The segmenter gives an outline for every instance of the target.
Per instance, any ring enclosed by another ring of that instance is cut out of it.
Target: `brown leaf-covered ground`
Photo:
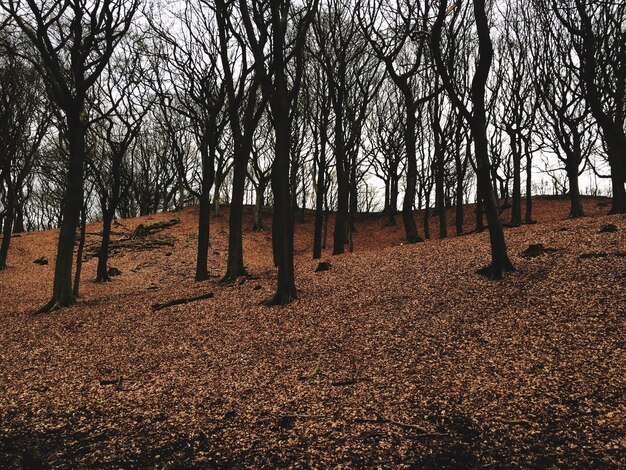
[[[182,223],[149,236],[174,240],[174,245],[139,251],[121,249],[110,262],[122,272],[108,284],[94,284],[96,259],[85,262],[81,299],[76,306],[34,318],[30,313],[49,299],[58,231],[25,234],[13,239],[8,270],[0,272],[0,468],[20,468],[24,451],[40,451],[50,468],[68,468],[348,467],[626,467],[626,359],[624,341],[626,317],[626,217],[606,215],[607,200],[585,197],[586,218],[567,220],[567,199],[535,199],[536,224],[506,230],[509,252],[518,271],[495,283],[474,273],[489,261],[487,232],[404,245],[402,226],[385,227],[382,215],[358,218],[354,253],[322,259],[331,263],[330,271],[314,273],[317,262],[311,259],[312,214],[296,224],[296,271],[300,299],[287,307],[260,306],[273,292],[275,280],[269,231],[244,233],[244,255],[251,277],[224,288],[216,280],[193,283],[197,209],[121,221],[114,229],[120,239],[141,222],[181,217]],[[215,275],[224,273],[227,235],[227,207],[212,221],[210,264]],[[151,304],[213,291],[213,298],[152,312]],[[534,258],[520,256],[531,242],[558,249]],[[88,244],[98,244],[99,224],[88,225]],[[618,232],[600,233],[601,226],[613,223]],[[41,255],[51,260],[45,267],[32,262]],[[470,229],[474,210],[470,205],[466,218]],[[251,226],[252,209],[247,210],[245,227]],[[437,218],[431,219],[431,233],[437,233]]]

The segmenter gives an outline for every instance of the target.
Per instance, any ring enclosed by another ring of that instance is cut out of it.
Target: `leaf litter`
[[[626,218],[605,215],[602,198],[584,198],[588,217],[567,220],[567,200],[539,199],[533,204],[539,224],[506,229],[507,245],[517,271],[496,283],[473,273],[489,259],[487,232],[404,245],[402,225],[384,227],[385,217],[372,215],[358,217],[354,253],[332,257],[326,249],[322,262],[333,262],[329,270],[315,273],[319,260],[311,260],[313,216],[296,223],[296,272],[300,299],[285,307],[270,308],[259,305],[273,293],[275,278],[268,232],[244,232],[244,261],[253,278],[222,287],[216,279],[193,283],[197,207],[174,214],[182,221],[159,232],[173,243],[148,250],[119,249],[113,260],[122,274],[106,285],[94,283],[96,259],[84,262],[82,296],[76,306],[35,318],[29,314],[47,300],[50,291],[58,231],[28,233],[12,241],[8,270],[0,272],[0,457],[3,468],[21,468],[24,451],[35,448],[51,468],[169,467],[388,467],[549,466],[618,468],[626,466],[626,363],[624,336],[626,317],[626,257]],[[212,219],[209,267],[214,275],[224,274],[227,251],[227,226],[224,214]],[[121,221],[127,228],[172,219],[172,213]],[[521,253],[533,243],[558,250],[548,255],[526,258]],[[202,296],[206,299],[152,310],[152,304]],[[467,229],[472,229],[473,209],[466,210]],[[39,257],[49,258],[50,265],[32,264]],[[581,257],[586,253],[609,253],[604,257]],[[618,227],[616,231],[599,231],[609,223]],[[252,226],[250,207],[243,226]],[[98,233],[99,224],[92,224],[87,232]],[[97,233],[87,237],[97,244]]]

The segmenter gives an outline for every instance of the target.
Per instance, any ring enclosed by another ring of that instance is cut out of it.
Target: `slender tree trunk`
[[[14,211],[13,204],[13,198],[11,194],[10,188],[7,197],[7,206],[4,213],[4,224],[2,228],[2,233],[3,237],[0,246],[0,270],[3,270],[7,268],[7,261],[13,225],[13,215]]]
[[[383,213],[387,214],[387,216],[391,218],[390,222],[393,218],[393,215],[391,211],[391,204],[390,200],[391,198],[390,193],[391,177],[390,177],[384,181],[385,187],[384,200],[384,204]],[[390,223],[389,222],[389,226],[394,224]]]
[[[486,273],[491,279],[502,279],[505,273],[514,269],[508,257],[504,234],[500,217],[499,210],[491,182],[489,168],[488,144],[486,136],[486,128],[484,124],[484,114],[483,118],[480,122],[473,123],[472,127],[474,131],[475,152],[477,163],[477,175],[484,204],[490,236],[491,254],[492,259],[491,264]]]
[[[439,238],[447,238],[447,221],[445,203],[445,149],[444,144],[441,140],[442,132],[439,119],[440,119],[439,97],[436,97],[434,102],[433,125],[434,142],[436,163],[435,176],[435,203],[439,219]]]
[[[349,196],[349,176],[347,172],[347,165],[343,132],[343,105],[340,101],[339,106],[335,106],[335,152],[337,183],[338,187],[337,192],[337,201],[338,207],[335,220],[333,247],[333,255],[344,254],[346,240]]]
[[[475,153],[477,165],[477,176],[481,194],[483,198],[489,229],[492,262],[486,270],[480,270],[493,279],[502,279],[505,272],[515,270],[508,257],[506,244],[498,207],[490,177],[490,161],[488,151],[487,124],[484,101],[485,86],[491,65],[493,54],[493,49],[490,36],[488,20],[485,10],[485,0],[474,0],[474,13],[479,43],[479,59],[472,85],[473,119],[470,123],[474,140]]]
[[[208,262],[208,254],[210,243],[210,189],[206,183],[203,186],[199,204],[198,229],[198,240],[196,266],[195,281],[203,281],[209,279]]]
[[[322,248],[324,244],[322,238],[324,211],[325,182],[326,162],[326,118],[323,117],[322,125],[320,131],[320,152],[318,158],[317,191],[316,194],[316,206],[314,232],[314,238],[313,259],[319,259],[322,255]]]
[[[305,167],[303,163],[301,166],[302,189],[302,204],[300,210],[300,222],[304,223],[305,219],[305,217],[307,194],[305,182],[306,175],[305,174]]]
[[[214,197],[213,196],[214,204],[214,211],[215,215],[219,215],[220,207],[221,202],[220,195],[221,186],[223,178],[220,173],[218,173],[215,180]]]
[[[326,207],[324,213],[324,223],[323,232],[322,249],[326,249],[327,247],[328,233],[328,225],[329,215],[330,211],[329,211],[328,207]]]
[[[610,214],[626,214],[626,139],[623,132],[614,132],[607,134],[605,129],[605,136],[607,147],[607,152],[611,169],[612,194],[613,194]]]
[[[517,226],[521,225],[521,149],[518,143],[517,137],[514,131],[510,129],[509,135],[513,160],[513,186],[512,205],[511,220],[510,224],[513,226]]]
[[[408,99],[406,99],[407,107],[407,117],[405,132],[405,140],[407,159],[407,177],[405,195],[403,205],[402,216],[405,229],[405,235],[407,243],[414,243],[422,241],[418,233],[416,224],[414,219],[413,210],[415,199],[417,180],[416,134],[416,129],[415,106],[410,104]],[[396,199],[397,197],[397,189],[396,191]]]
[[[24,215],[24,208],[22,204],[19,203],[15,204],[14,214],[13,233],[16,234],[25,232]]]
[[[265,189],[266,185],[265,181],[260,181],[258,185],[255,190],[256,197],[255,198],[255,206],[254,221],[253,225],[252,230],[256,231],[260,231],[264,230],[263,219],[264,197]]]
[[[461,159],[460,150],[460,144],[458,145],[455,157],[457,178],[456,193],[456,218],[455,222],[457,235],[462,235],[464,232],[464,207],[463,194],[464,178],[467,167],[467,163],[471,157],[470,155],[471,149],[471,142],[468,138],[466,146],[465,169]]]
[[[83,260],[83,256],[86,234],[86,210],[84,206],[81,210],[80,227],[80,236],[78,248],[76,256],[76,270],[74,278],[73,291],[74,296],[77,298],[79,297],[80,282],[81,277]]]
[[[525,222],[526,224],[530,224],[534,223],[532,216],[532,156],[527,147],[526,152],[526,199]]]
[[[108,274],[108,257],[112,222],[114,214],[114,211],[109,208],[103,211],[103,222],[101,246],[98,255],[98,260],[96,282],[108,282],[111,280]]]
[[[388,204],[387,211],[388,218],[387,225],[394,226],[396,223],[395,216],[397,212],[398,200],[398,180],[395,175],[391,175],[389,186]],[[405,228],[405,235],[406,233],[406,226]]]
[[[463,181],[462,177],[457,177],[457,183],[455,199],[455,217],[456,235],[462,235],[464,231],[463,224],[464,220],[463,189]],[[457,172],[461,171],[460,165],[457,165]]]
[[[425,195],[424,216],[424,233],[425,239],[430,239],[430,229],[429,225],[430,219],[430,191],[425,191]]]
[[[275,158],[272,166],[271,183],[274,196],[274,208],[272,228],[272,236],[276,241],[273,246],[277,252],[273,255],[278,265],[277,288],[275,294],[268,304],[277,305],[285,305],[297,298],[293,257],[294,245],[294,214],[291,205],[291,199],[289,180],[290,168],[290,134],[289,101],[282,52],[282,45],[280,39],[285,37],[275,34],[274,39],[279,38],[279,42],[273,46],[281,49],[275,52],[276,59],[275,94],[271,102],[274,121],[275,137]],[[296,188],[291,188],[294,193]]]
[[[349,214],[348,237],[351,232],[356,231],[355,225],[356,215],[358,208],[358,193],[356,173],[356,164],[354,161],[351,166],[350,177],[349,205]]]

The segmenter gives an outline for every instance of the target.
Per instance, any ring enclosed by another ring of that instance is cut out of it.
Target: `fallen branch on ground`
[[[117,240],[112,240],[109,245],[109,254],[114,254],[116,250],[126,249],[134,251],[150,250],[166,246],[170,247],[174,247],[174,239],[170,238],[147,239],[132,239],[125,238]],[[100,244],[90,245],[86,254],[84,258],[88,259],[99,256]]]
[[[212,298],[215,295],[211,292],[198,296],[185,298],[181,298],[173,300],[168,302],[162,303],[156,303],[151,306],[152,310],[155,311],[163,309],[172,306],[177,305],[184,304],[200,300]]]
[[[133,233],[130,238],[133,239],[142,239],[151,234],[181,223],[180,219],[176,218],[167,220],[163,220],[150,223],[140,224],[136,227]]]

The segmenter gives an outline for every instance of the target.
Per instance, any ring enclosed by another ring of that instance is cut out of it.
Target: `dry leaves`
[[[2,468],[20,468],[24,449],[34,446],[40,449],[47,463],[56,468],[162,467],[287,466],[415,466],[422,467],[511,466],[626,467],[626,365],[624,339],[626,316],[626,258],[619,256],[580,258],[583,253],[602,252],[613,254],[626,250],[626,218],[604,215],[603,199],[586,198],[585,209],[592,217],[567,221],[567,200],[535,200],[537,224],[506,230],[508,248],[517,270],[501,282],[491,282],[473,273],[489,259],[487,232],[402,246],[403,226],[383,227],[384,217],[369,216],[358,219],[354,254],[323,258],[332,265],[329,271],[313,272],[319,263],[311,259],[312,215],[296,225],[297,277],[300,299],[288,307],[269,308],[258,305],[273,293],[275,279],[268,231],[244,233],[244,259],[253,278],[222,288],[215,281],[193,283],[195,252],[195,207],[176,214],[183,222],[160,232],[175,244],[142,251],[123,249],[110,260],[123,273],[104,285],[94,283],[96,259],[85,262],[82,298],[76,306],[34,319],[27,314],[46,300],[51,287],[56,231],[27,234],[13,240],[8,270],[0,273],[0,318],[0,460]],[[214,274],[223,274],[226,256],[227,214],[212,218],[210,263]],[[151,304],[199,296],[210,291],[215,297],[153,311]],[[530,243],[558,249],[530,259],[521,256]],[[131,230],[140,223],[171,218],[171,213],[121,222]],[[51,260],[47,267],[31,263],[41,255]],[[609,222],[619,227],[617,232],[599,233]],[[243,227],[252,226],[250,209]],[[437,218],[431,219],[431,232],[436,233]],[[474,212],[468,211],[466,219],[471,226]]]

